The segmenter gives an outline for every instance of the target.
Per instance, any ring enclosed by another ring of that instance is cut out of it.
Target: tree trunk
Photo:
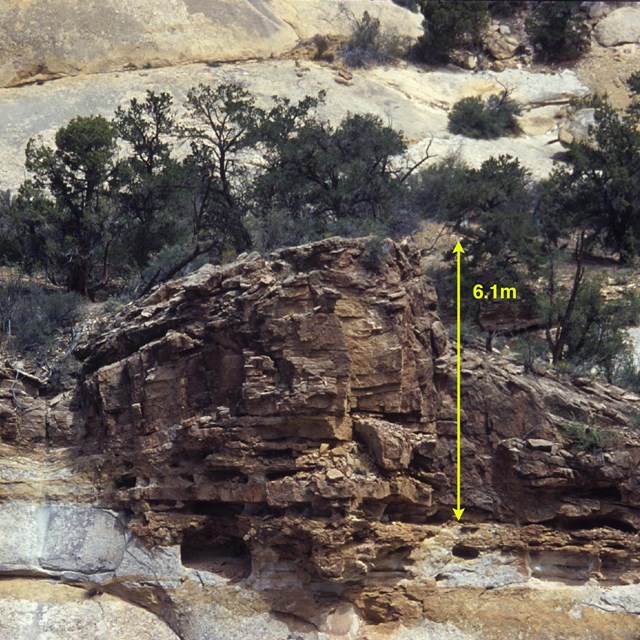
[[[83,257],[74,257],[69,265],[67,279],[67,290],[70,291],[76,292],[85,297],[89,297],[88,285],[89,275],[89,260]]]

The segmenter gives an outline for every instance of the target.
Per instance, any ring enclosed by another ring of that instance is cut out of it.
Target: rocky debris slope
[[[467,347],[463,354],[463,521],[455,522],[455,365],[446,330],[437,315],[435,292],[421,270],[419,252],[388,241],[378,248],[364,241],[332,239],[274,254],[268,261],[254,253],[222,268],[206,266],[190,276],[161,287],[126,313],[107,331],[76,349],[83,368],[76,388],[49,401],[46,389],[5,369],[1,407],[12,430],[2,432],[7,448],[52,461],[49,492],[37,466],[26,485],[17,482],[17,468],[3,462],[3,492],[11,501],[0,514],[30,536],[11,536],[0,555],[0,572],[53,579],[135,603],[156,614],[183,640],[244,637],[295,638],[502,638],[636,639],[640,632],[639,489],[636,469],[640,460],[639,397],[586,379],[567,380],[551,372],[525,376],[520,365]],[[66,454],[69,475],[65,483],[57,466]],[[83,479],[85,493],[72,494],[76,476]]]

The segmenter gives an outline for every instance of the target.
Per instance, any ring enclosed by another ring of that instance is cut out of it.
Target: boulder
[[[491,55],[495,60],[501,61],[512,58],[516,53],[520,46],[520,42],[507,31],[502,30],[497,32],[489,32],[485,37],[484,42],[485,46]]]
[[[135,638],[139,640],[178,640],[179,636],[175,633],[157,616],[141,607],[111,595],[96,592],[90,596],[83,590],[72,586],[22,578],[4,580],[0,590],[0,639],[5,640],[63,640],[94,640]]]
[[[359,417],[354,419],[354,430],[362,439],[374,457],[378,465],[385,469],[392,470],[406,469],[409,465],[413,448],[411,435],[397,425],[377,419]]]
[[[573,143],[589,141],[590,136],[589,129],[595,126],[595,110],[591,108],[579,110],[567,121],[560,126],[558,130],[558,139],[563,146],[568,147]]]
[[[599,22],[595,29],[595,36],[598,42],[603,46],[608,47],[628,43],[635,43],[640,42],[640,5],[622,7],[615,10]]]

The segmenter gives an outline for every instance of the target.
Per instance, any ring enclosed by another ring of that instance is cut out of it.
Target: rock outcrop
[[[81,8],[75,2],[55,0],[1,0],[0,5],[0,26],[3,36],[0,46],[0,86],[5,87],[70,75],[102,73],[127,68],[160,67],[196,62],[215,62],[254,59],[281,55],[290,49],[302,38],[310,38],[316,33],[349,34],[350,24],[339,12],[340,3],[306,0],[302,3],[291,0],[161,0],[155,3],[139,0],[124,3],[113,0],[84,3]],[[366,2],[362,0],[349,0],[343,5],[358,18],[366,8],[388,28],[394,28],[409,36],[420,35],[420,21],[418,16],[388,1]]]
[[[13,536],[0,554],[0,572],[50,578],[132,602],[162,617],[173,633],[186,640],[245,637],[323,639],[431,637],[540,640],[553,637],[634,640],[640,632],[639,487],[640,437],[636,426],[640,397],[585,379],[569,381],[554,373],[524,374],[521,365],[467,346],[463,355],[463,521],[455,522],[455,365],[446,330],[437,313],[435,291],[422,272],[419,253],[407,245],[332,239],[262,257],[252,253],[225,267],[206,266],[186,278],[165,285],[119,316],[112,327],[76,348],[81,367],[77,387],[50,401],[45,388],[6,369],[0,406],[13,426],[4,432],[5,446],[26,456],[67,456],[68,484],[49,468],[49,491],[32,478],[24,485],[4,470],[3,491],[13,501],[0,515],[29,531],[29,522],[42,522],[29,538]],[[83,476],[86,488],[73,496],[74,478]]]

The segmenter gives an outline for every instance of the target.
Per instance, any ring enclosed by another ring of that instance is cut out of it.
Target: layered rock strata
[[[109,329],[75,349],[82,366],[76,387],[51,399],[38,381],[6,368],[2,399],[5,447],[39,454],[53,482],[32,478],[22,484],[6,462],[2,492],[22,509],[32,503],[45,529],[29,548],[45,549],[38,557],[24,551],[0,562],[4,570],[57,579],[136,603],[156,614],[182,639],[232,638],[255,625],[265,638],[507,638],[637,638],[640,628],[638,539],[639,519],[637,396],[585,379],[570,381],[552,372],[524,375],[521,365],[467,346],[463,355],[463,521],[455,522],[455,365],[446,330],[437,313],[435,291],[421,269],[419,253],[407,245],[332,239],[262,257],[252,253],[225,267],[206,266],[186,278],[165,285],[120,315]],[[68,503],[86,501],[95,537],[112,540],[104,558],[82,540],[65,543],[55,528],[87,529]],[[65,484],[55,463],[73,470]],[[84,488],[73,497],[73,482]]]

